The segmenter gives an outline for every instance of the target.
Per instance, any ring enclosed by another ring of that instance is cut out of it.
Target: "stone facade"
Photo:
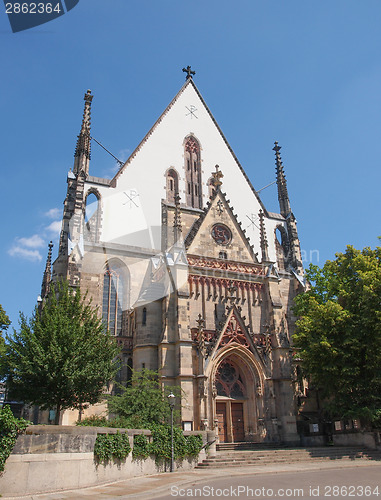
[[[86,92],[84,115],[75,153],[74,169],[69,172],[58,258],[53,265],[52,279],[68,279],[72,285],[88,291],[93,303],[100,306],[105,323],[121,345],[123,366],[120,375],[121,382],[128,380],[130,368],[158,370],[163,384],[182,388],[182,423],[186,430],[217,430],[220,441],[296,441],[296,410],[294,394],[291,340],[294,324],[291,308],[293,297],[304,289],[303,270],[295,218],[291,210],[279,146],[275,142],[276,168],[280,213],[268,213],[190,76],[138,147],[112,180],[90,177],[90,116],[92,96],[90,91]]]

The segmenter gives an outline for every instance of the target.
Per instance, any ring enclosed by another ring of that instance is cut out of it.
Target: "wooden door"
[[[218,431],[219,441],[222,443],[226,442],[227,436],[227,429],[226,408],[226,403],[216,403],[216,412],[218,423]]]
[[[244,427],[243,410],[243,403],[232,402],[231,406],[232,420],[233,442],[243,442],[245,439]]]

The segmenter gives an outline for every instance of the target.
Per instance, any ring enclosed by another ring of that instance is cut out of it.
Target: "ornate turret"
[[[90,135],[91,121],[91,105],[93,97],[91,94],[91,90],[87,90],[87,91],[84,97],[85,104],[82,123],[80,133],[78,136],[76,147],[74,155],[75,160],[74,163],[74,174],[78,174],[82,171],[86,174],[88,174],[89,168],[89,163],[91,151],[91,139]]]
[[[276,161],[276,173],[277,177],[278,197],[281,215],[286,218],[290,213],[291,211],[290,203],[288,195],[286,179],[283,166],[281,159],[280,152],[281,147],[279,146],[277,141],[275,141],[275,145],[273,149],[275,151]]]
[[[45,299],[48,294],[50,289],[51,275],[51,270],[52,252],[53,244],[51,240],[48,246],[48,253],[46,263],[41,289],[41,300]]]
[[[260,230],[260,243],[262,254],[262,262],[269,262],[268,243],[266,232],[264,221],[264,214],[261,208],[259,212]]]

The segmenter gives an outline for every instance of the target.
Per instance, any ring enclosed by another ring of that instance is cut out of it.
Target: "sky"
[[[53,260],[56,256],[68,170],[73,164],[74,149],[82,118],[84,92],[90,88],[94,96],[92,108],[92,135],[121,160],[125,161],[184,83],[182,68],[190,64],[196,72],[194,81],[257,191],[275,180],[274,141],[279,141],[293,211],[298,221],[298,230],[306,267],[311,262],[321,266],[351,243],[357,248],[375,247],[381,234],[380,222],[381,54],[381,4],[379,0],[319,0],[192,0],[80,0],[77,6],[59,18],[38,27],[12,34],[6,13],[0,8],[0,159],[1,179],[0,302],[17,330],[19,311],[31,315],[40,291],[49,240],[54,240]],[[115,160],[94,143],[89,174],[112,178],[117,169]],[[272,185],[259,193],[268,211],[279,211],[276,186]]]

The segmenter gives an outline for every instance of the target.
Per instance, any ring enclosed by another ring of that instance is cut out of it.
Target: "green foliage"
[[[157,460],[171,460],[171,427],[168,425],[154,424],[150,426],[152,435],[152,440],[149,444],[147,437],[143,435],[134,435],[133,458],[145,458],[153,454]],[[174,460],[181,459],[188,456],[197,456],[201,451],[203,444],[201,435],[193,435],[185,437],[181,429],[175,426],[173,430],[174,446]]]
[[[294,311],[299,317],[296,334],[294,336],[294,345],[300,350],[299,354],[302,359],[302,368],[323,399],[325,407],[331,416],[359,418],[365,421],[376,423],[381,407],[381,248],[358,250],[349,245],[344,253],[336,254],[336,260],[326,262],[322,269],[312,265],[307,272],[307,278],[312,284],[310,291],[296,297]]]
[[[142,459],[146,458],[150,455],[151,451],[151,447],[146,436],[141,434],[140,435],[136,435],[134,436],[132,456],[136,459]]]
[[[122,387],[122,394],[114,396],[109,399],[109,411],[124,419],[127,426],[131,428],[149,428],[153,424],[162,424],[170,422],[170,409],[167,398],[168,395],[172,390],[179,402],[180,394],[178,387],[161,387],[157,372],[145,369],[141,371],[133,371],[131,382],[130,386],[126,388]],[[175,420],[179,415],[179,411],[173,411]]]
[[[111,427],[113,426],[109,425],[108,426],[109,422],[106,417],[103,416],[93,415],[76,422],[76,426],[86,426],[107,427]]]
[[[4,471],[5,463],[12,451],[16,442],[17,436],[26,429],[26,427],[31,423],[23,419],[19,419],[15,418],[9,406],[7,405],[0,410],[0,472]]]
[[[123,418],[117,417],[110,420],[103,416],[91,415],[93,416],[88,417],[76,422],[76,426],[94,426],[101,427],[122,428],[129,428],[127,420]]]
[[[105,386],[112,380],[118,368],[115,358],[119,351],[114,339],[105,331],[97,312],[87,300],[87,293],[83,297],[78,287],[74,292],[66,282],[57,284],[51,291],[40,314],[37,308],[29,322],[24,315],[20,315],[20,332],[15,332],[13,337],[7,337],[8,384],[13,397],[39,406],[44,409],[56,407],[56,423],[59,422],[60,411],[69,408],[80,409],[100,401]]]
[[[11,322],[0,304],[0,381],[4,377],[6,370],[6,355],[5,357],[6,352],[5,343],[3,335],[6,331]]]
[[[129,454],[131,450],[127,433],[120,433],[118,430],[116,434],[98,434],[96,440],[94,448],[94,453],[100,463],[106,463],[112,460],[122,461],[126,459]]]
[[[188,456],[198,456],[203,446],[203,442],[202,437],[199,433],[198,435],[190,435],[185,437],[186,441],[186,445],[187,453]]]

